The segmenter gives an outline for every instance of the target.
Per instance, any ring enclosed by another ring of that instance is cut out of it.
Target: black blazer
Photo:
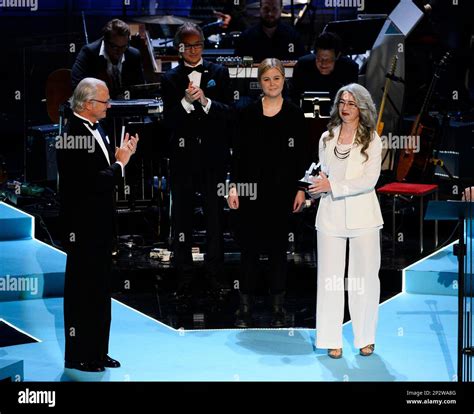
[[[107,62],[105,58],[99,55],[103,37],[92,43],[83,46],[72,68],[72,85],[73,90],[81,80],[87,77],[92,77],[104,80],[110,89],[111,83],[107,71]],[[125,60],[122,69],[122,89],[132,85],[142,84],[145,82],[140,54],[139,50],[130,46],[125,52]],[[114,91],[110,90],[111,96],[114,98]]]
[[[232,115],[230,106],[232,102],[232,94],[228,69],[222,66],[204,60],[203,64],[204,68],[200,86],[204,93],[212,102],[209,113],[204,112],[199,102],[194,103],[195,110],[188,114],[181,103],[189,83],[189,79],[182,62],[175,68],[165,73],[162,79],[162,97],[164,105],[164,121],[171,134],[171,164],[172,168],[190,167],[200,165],[205,165],[211,168],[218,167],[223,167],[229,162],[229,120]]]
[[[115,206],[114,202],[115,190],[115,185],[120,183],[122,179],[121,165],[115,163],[114,150],[108,146],[109,157],[111,163],[110,166],[99,144],[95,140],[95,150],[92,152],[87,149],[66,149],[58,148],[57,153],[59,180],[60,210],[62,236],[67,252],[69,248],[89,246],[106,247],[111,247],[115,226],[114,222]],[[96,140],[84,124],[84,120],[72,115],[65,131],[68,136],[86,136]],[[75,242],[71,243],[70,236],[73,232],[75,237]]]
[[[289,101],[285,99],[281,110],[273,119],[266,118],[263,114],[263,108],[261,98],[240,111],[233,145],[233,151],[231,181],[237,183],[255,183],[259,186],[258,201],[266,202],[266,195],[274,196],[278,195],[278,205],[272,205],[272,209],[281,206],[287,211],[295,196],[298,189],[298,180],[303,177],[308,166],[311,158],[308,152],[309,140],[307,122],[301,109]],[[270,124],[271,130],[267,129]],[[247,200],[243,199],[245,205]]]

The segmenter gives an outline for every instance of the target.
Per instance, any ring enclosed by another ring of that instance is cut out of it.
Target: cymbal
[[[161,16],[146,16],[134,18],[133,20],[140,23],[162,25],[179,26],[187,22],[198,24],[202,22],[201,21],[180,16],[166,15]]]

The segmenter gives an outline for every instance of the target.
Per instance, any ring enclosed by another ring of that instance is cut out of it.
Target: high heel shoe
[[[370,344],[360,349],[360,355],[363,356],[369,356],[373,354],[375,349],[375,344]]]
[[[328,356],[333,359],[338,359],[342,358],[343,351],[342,348],[337,348],[339,349],[328,349]]]

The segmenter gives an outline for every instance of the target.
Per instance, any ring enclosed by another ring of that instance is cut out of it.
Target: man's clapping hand
[[[129,162],[130,158],[136,151],[139,138],[138,134],[131,136],[126,132],[122,146],[120,148],[116,148],[115,156],[117,161],[119,161],[125,166]]]
[[[185,99],[188,103],[192,104],[195,100],[200,102],[202,106],[206,106],[208,102],[207,98],[206,98],[202,89],[196,86],[194,86],[192,81],[191,80],[188,86],[188,89],[185,90]]]

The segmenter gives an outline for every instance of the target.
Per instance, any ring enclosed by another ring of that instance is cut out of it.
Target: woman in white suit
[[[383,221],[378,200],[374,188],[380,175],[381,163],[382,141],[375,131],[376,109],[369,92],[360,85],[354,83],[343,87],[337,93],[327,131],[322,135],[319,146],[319,155],[322,171],[309,188],[311,196],[322,195],[316,219],[318,258],[316,332],[316,347],[327,349],[329,357],[342,358],[342,327],[344,312],[344,290],[348,289],[349,307],[354,335],[354,343],[364,357],[374,353],[380,291],[379,273],[380,263],[380,231]],[[349,243],[348,279],[345,285],[344,278],[347,239]]]

